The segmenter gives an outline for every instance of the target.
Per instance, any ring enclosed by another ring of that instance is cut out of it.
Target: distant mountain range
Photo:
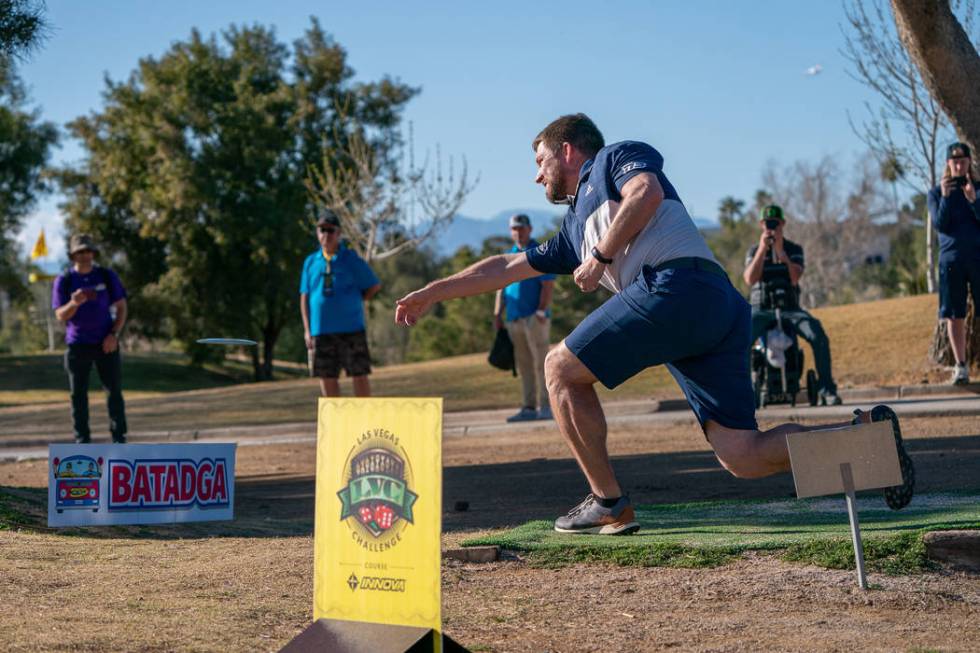
[[[560,223],[560,219],[564,216],[564,210],[558,208],[553,212],[549,211],[525,209],[510,209],[499,212],[488,218],[475,218],[462,215],[457,215],[451,224],[434,239],[429,245],[440,256],[450,256],[465,244],[478,251],[485,239],[494,236],[509,236],[509,217],[517,213],[523,213],[529,216],[533,229],[533,235],[540,239],[542,235],[550,231]],[[700,230],[705,233],[718,229],[718,224],[705,218],[694,217],[694,221]]]

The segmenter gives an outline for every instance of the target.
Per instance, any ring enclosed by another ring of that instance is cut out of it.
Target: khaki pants
[[[530,408],[542,408],[549,407],[549,397],[544,374],[544,361],[549,349],[551,319],[540,321],[535,314],[518,320],[506,322],[506,327],[514,347],[516,366],[522,382],[523,398],[523,406]]]

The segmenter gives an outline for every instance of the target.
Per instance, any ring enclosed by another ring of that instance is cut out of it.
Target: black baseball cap
[[[786,221],[781,207],[777,205],[768,205],[761,210],[760,215],[760,221],[771,219],[775,219],[784,222]]]
[[[339,218],[331,209],[322,209],[317,216],[317,226],[326,225],[332,225],[339,228],[341,225]]]
[[[947,160],[958,157],[971,157],[971,152],[969,146],[960,142],[954,142],[947,147]]]

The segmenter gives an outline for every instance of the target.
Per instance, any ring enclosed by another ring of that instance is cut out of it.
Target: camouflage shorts
[[[313,376],[324,378],[338,378],[341,368],[345,370],[348,376],[364,376],[371,373],[369,350],[365,331],[349,333],[342,333],[319,335],[314,337]]]

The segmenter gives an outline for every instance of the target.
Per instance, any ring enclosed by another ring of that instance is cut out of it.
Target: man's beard
[[[564,180],[556,174],[555,177],[545,180],[548,182],[545,186],[546,192],[546,199],[553,204],[568,204],[569,202],[567,189],[565,187]]]

